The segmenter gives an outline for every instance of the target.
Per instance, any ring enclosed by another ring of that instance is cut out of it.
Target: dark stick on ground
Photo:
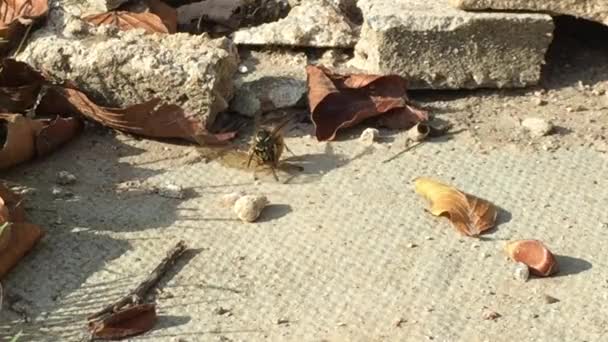
[[[107,306],[101,310],[91,315],[87,318],[89,321],[98,319],[103,320],[104,316],[114,313],[129,305],[141,304],[147,293],[158,283],[161,278],[167,271],[184,252],[186,249],[186,243],[182,240],[177,243],[167,254],[159,264],[144,281],[139,284],[134,290],[114,303]]]

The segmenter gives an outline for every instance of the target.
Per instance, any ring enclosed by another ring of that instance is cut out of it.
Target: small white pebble
[[[260,195],[246,195],[239,198],[234,204],[234,210],[238,217],[244,222],[254,222],[260,215],[263,210],[269,203],[266,196]]]
[[[56,198],[68,198],[73,196],[73,193],[69,191],[57,186],[53,186],[51,190],[52,195]]]
[[[360,142],[366,145],[372,145],[374,141],[376,141],[380,134],[379,130],[374,128],[366,128],[362,133],[359,139]]]
[[[530,274],[529,269],[527,265],[521,262],[517,262],[515,266],[513,275],[515,279],[520,281],[522,282],[526,282],[529,278]]]
[[[239,73],[244,74],[248,72],[249,71],[247,66],[243,65],[239,65],[238,69]]]
[[[59,171],[57,175],[57,180],[56,182],[61,185],[67,185],[74,184],[77,180],[76,176],[66,171]]]
[[[183,189],[181,186],[171,183],[167,183],[157,188],[157,190],[158,194],[163,197],[178,199],[182,199],[185,198],[185,194]]]
[[[539,137],[547,135],[553,130],[553,126],[551,122],[540,118],[527,118],[522,121],[521,125],[530,132],[531,137]]]
[[[408,243],[407,246],[409,248],[414,248],[418,247],[418,245],[413,243]]]

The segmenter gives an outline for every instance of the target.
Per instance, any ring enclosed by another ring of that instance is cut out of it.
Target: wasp
[[[280,164],[280,159],[284,151],[287,150],[290,154],[295,155],[286,145],[281,131],[290,120],[286,120],[271,129],[265,128],[259,128],[256,123],[256,131],[254,134],[248,154],[248,158],[247,167],[249,168],[252,162],[256,163],[254,170],[254,179],[257,180],[256,171],[258,166],[266,166],[271,169],[275,180],[279,181],[276,171]]]

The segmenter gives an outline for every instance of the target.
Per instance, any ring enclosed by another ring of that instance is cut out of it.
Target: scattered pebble
[[[239,65],[238,68],[239,73],[245,74],[246,73],[249,71],[248,67],[244,65]]]
[[[593,88],[592,95],[596,96],[600,96],[606,94],[606,90],[604,89],[599,88],[595,88],[594,90]]]
[[[490,320],[494,321],[502,316],[498,313],[494,311],[486,309],[483,314],[482,316],[484,320]]]
[[[547,104],[547,101],[541,98],[534,98],[533,101],[534,104],[539,106],[543,106]]]
[[[527,118],[522,121],[521,125],[528,130],[533,137],[539,137],[547,135],[553,130],[553,125],[549,121],[539,118]]]
[[[400,318],[396,320],[394,324],[395,327],[402,327],[403,324],[408,322],[407,321],[407,320],[403,318]]]
[[[229,309],[224,308],[220,306],[221,307],[217,307],[219,308],[214,309],[214,313],[218,315],[226,315],[231,316],[231,310]]]
[[[234,192],[222,196],[220,200],[220,202],[221,206],[226,207],[233,207],[237,200],[242,197],[246,195],[244,192]]]
[[[425,239],[429,241],[433,240],[435,239],[431,236],[427,236]]]
[[[52,195],[56,198],[69,198],[74,196],[74,194],[70,191],[57,186],[53,186],[51,189],[51,191]]]
[[[515,265],[514,273],[513,274],[514,278],[522,282],[526,282],[529,278],[530,274],[529,269],[527,265],[521,262],[517,262]]]
[[[366,145],[372,145],[378,138],[380,134],[379,130],[374,128],[366,128],[362,133],[359,139],[360,142]]]
[[[337,324],[338,327],[343,327],[347,325],[347,324],[343,322],[340,322],[338,323]]]
[[[263,210],[269,203],[266,196],[260,195],[246,195],[239,198],[234,204],[234,210],[238,217],[244,222],[254,222],[260,215]]]
[[[559,302],[560,300],[554,297],[548,295],[544,295],[543,299],[546,304],[553,304]]]
[[[280,318],[278,319],[277,319],[276,323],[279,325],[285,324],[289,324],[290,323],[289,319],[285,318]]]
[[[408,243],[407,246],[409,248],[414,248],[418,247],[418,245],[414,243]]]
[[[183,199],[185,198],[185,194],[184,190],[181,186],[171,183],[166,183],[156,189],[157,192],[160,196],[170,198],[179,199]]]
[[[59,171],[57,175],[57,183],[61,185],[69,185],[74,184],[77,180],[76,176],[66,171]]]

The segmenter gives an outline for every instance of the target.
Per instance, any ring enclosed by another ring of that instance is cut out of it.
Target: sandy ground
[[[362,127],[345,132],[337,142],[321,143],[307,136],[312,128],[302,123],[288,133],[287,142],[304,169],[285,184],[276,182],[268,174],[256,183],[249,172],[227,168],[217,161],[201,162],[194,147],[140,139],[91,127],[81,137],[56,154],[10,171],[2,177],[28,191],[27,205],[31,219],[47,228],[47,236],[6,280],[7,307],[0,315],[0,338],[24,331],[23,341],[78,341],[86,339],[84,317],[132,289],[176,241],[184,238],[192,249],[165,277],[155,295],[160,318],[155,330],[132,340],[185,341],[601,341],[608,339],[608,260],[605,236],[608,231],[608,165],[606,135],[608,120],[608,49],[588,34],[577,37],[563,33],[564,39],[553,45],[543,87],[518,91],[414,92],[412,97],[440,118],[454,123],[457,134],[425,143],[389,163],[381,163],[404,147],[405,134],[382,130],[385,140],[366,148],[355,139]],[[432,176],[500,205],[499,226],[481,240],[459,236],[446,220],[434,218],[425,211],[426,204],[413,192],[413,177]],[[508,239],[541,238],[557,254],[561,270],[558,276],[521,283],[513,278],[513,265],[501,250]],[[266,193],[272,204],[255,224],[240,223],[231,210],[219,206],[220,195],[236,191]],[[550,136],[532,138],[519,124],[527,116],[551,120],[556,128]],[[55,198],[50,192],[61,169],[77,175],[77,184],[64,187],[75,195],[68,199]],[[186,199],[165,198],[148,190],[168,182],[187,188]],[[501,314],[496,320],[483,319],[488,310]],[[543,296],[556,297],[560,302],[548,304]]]

